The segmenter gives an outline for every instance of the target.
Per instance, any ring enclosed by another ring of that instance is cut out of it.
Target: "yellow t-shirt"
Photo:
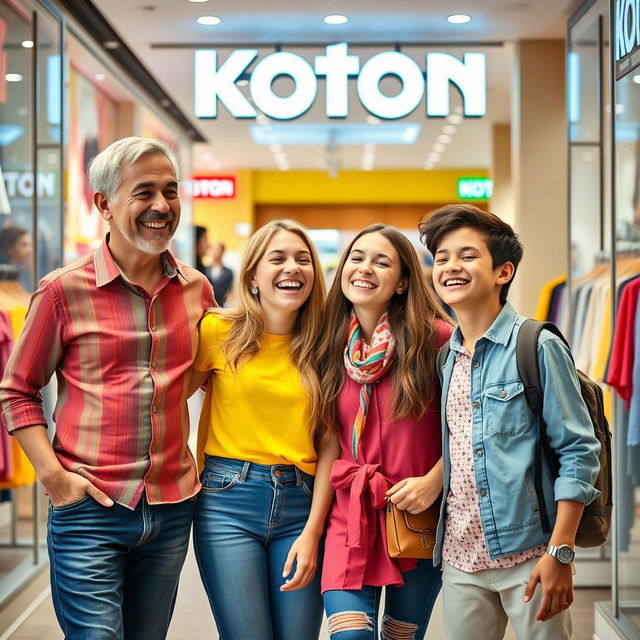
[[[290,359],[290,336],[265,333],[260,340],[260,350],[249,360],[241,363],[234,373],[226,360],[222,346],[229,333],[232,322],[210,313],[201,321],[199,347],[193,366],[196,370],[212,372],[200,426],[201,433],[206,427],[206,436],[199,439],[199,445],[204,440],[204,452],[210,455],[238,459],[265,465],[291,464],[310,474],[314,474],[317,457],[308,425],[308,396],[299,372]]]

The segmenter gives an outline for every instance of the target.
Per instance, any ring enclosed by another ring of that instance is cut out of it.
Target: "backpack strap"
[[[440,385],[442,386],[443,380],[443,369],[446,363],[448,356],[450,352],[450,347],[448,339],[440,348],[437,355],[436,359],[436,363],[437,373],[440,381]]]
[[[526,401],[534,415],[538,426],[539,444],[536,448],[534,464],[534,486],[538,502],[542,528],[544,533],[551,533],[551,526],[544,497],[542,481],[542,458],[543,454],[554,477],[558,475],[559,465],[558,459],[548,440],[543,414],[543,407],[544,395],[541,382],[538,355],[538,342],[541,331],[545,328],[559,337],[569,347],[567,341],[555,324],[527,319],[522,324],[518,333],[516,345],[516,358],[519,375],[523,383]]]

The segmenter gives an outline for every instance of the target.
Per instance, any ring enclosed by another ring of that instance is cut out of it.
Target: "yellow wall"
[[[240,223],[248,223],[253,229],[254,219],[254,199],[253,192],[254,172],[250,170],[240,170],[231,174],[236,176],[236,184],[237,194],[235,199],[231,201],[198,199],[193,199],[193,216],[194,224],[207,227],[210,242],[222,241],[230,251],[241,250],[247,239],[236,235],[236,225]]]
[[[335,179],[320,171],[296,171],[292,172],[272,171],[255,171],[254,186],[255,202],[259,204],[269,204],[286,203],[290,204],[363,203],[408,203],[453,202],[459,201],[457,195],[457,178],[466,176],[479,177],[487,176],[487,169],[467,169],[463,170],[420,171],[402,170],[376,171],[341,171]]]
[[[247,239],[236,235],[236,224],[244,222],[254,226],[254,204],[359,204],[376,203],[383,204],[396,203],[400,204],[457,202],[457,181],[459,177],[485,177],[488,173],[486,169],[475,169],[431,171],[407,170],[372,171],[342,171],[335,179],[320,171],[259,171],[243,170],[235,172],[237,183],[237,197],[233,201],[193,200],[194,224],[207,227],[210,241],[222,241],[230,251],[241,250]]]

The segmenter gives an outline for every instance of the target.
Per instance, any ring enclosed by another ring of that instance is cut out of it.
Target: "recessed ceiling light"
[[[344,15],[336,14],[331,15],[324,16],[324,21],[326,24],[337,25],[344,24],[348,22],[348,17]]]
[[[462,116],[454,113],[455,114],[451,114],[447,117],[447,121],[454,125],[459,124],[462,120]]]
[[[219,25],[222,21],[222,19],[216,16],[201,16],[196,19],[198,24],[209,26]]]
[[[18,82],[23,80],[23,76],[21,74],[15,73],[7,73],[5,76],[5,80],[8,82]]]
[[[34,44],[32,40],[25,40],[21,42],[21,46],[25,48],[33,48]]]
[[[94,79],[97,81],[101,81],[105,80],[106,76],[102,73],[98,73],[94,75]]]
[[[444,125],[442,131],[445,134],[451,135],[456,133],[457,129],[456,125],[450,124],[452,125]]]
[[[437,142],[446,144],[450,142],[451,138],[451,136],[446,134],[442,134],[437,137]]]
[[[640,74],[636,75],[635,74],[632,78],[633,82],[637,84],[640,84]]]
[[[448,22],[454,24],[463,24],[467,23],[471,21],[471,16],[464,14],[454,14],[448,16],[447,19]]]

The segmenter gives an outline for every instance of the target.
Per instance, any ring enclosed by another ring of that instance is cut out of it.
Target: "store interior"
[[[341,252],[358,230],[373,222],[392,224],[406,233],[418,251],[428,274],[430,257],[418,239],[417,222],[422,215],[448,202],[470,202],[491,210],[513,224],[526,245],[525,258],[510,297],[524,314],[555,320],[570,338],[578,365],[604,386],[616,451],[616,522],[608,545],[579,552],[577,586],[606,590],[595,616],[597,637],[640,637],[640,529],[634,521],[640,507],[639,483],[640,405],[622,383],[610,366],[614,347],[634,350],[635,341],[617,321],[623,290],[640,272],[640,72],[613,79],[609,47],[611,3],[606,0],[458,3],[468,22],[446,20],[454,12],[450,2],[397,1],[392,12],[382,0],[359,4],[343,0],[271,3],[181,0],[132,3],[125,0],[97,0],[86,4],[60,0],[0,0],[0,325],[8,350],[19,333],[30,295],[43,275],[95,249],[107,228],[93,206],[86,171],[89,160],[112,141],[130,134],[164,139],[178,154],[181,173],[182,218],[172,249],[184,262],[195,263],[194,226],[205,226],[210,245],[224,244],[224,264],[236,272],[248,238],[257,227],[274,218],[294,218],[309,228],[329,283]],[[0,435],[0,609],[46,567],[46,500],[30,466],[9,436]],[[44,391],[43,403],[52,414],[56,382]],[[206,267],[212,264],[211,247],[202,258]],[[292,64],[294,71],[273,70],[279,64]]]

